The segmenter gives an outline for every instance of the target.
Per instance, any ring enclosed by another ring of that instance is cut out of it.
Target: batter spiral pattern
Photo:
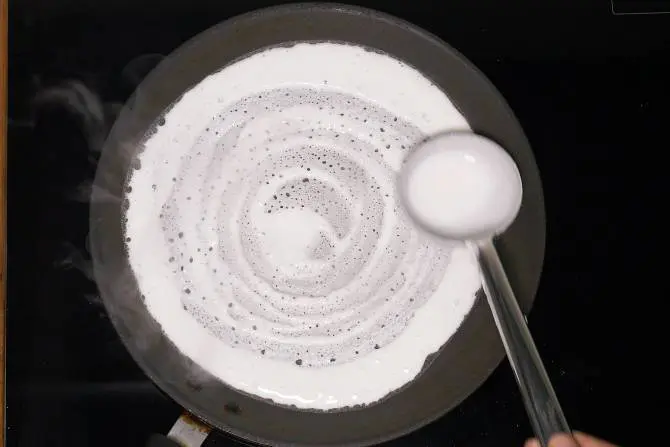
[[[396,189],[398,171],[414,146],[425,137],[444,131],[470,128],[442,91],[416,70],[385,54],[342,43],[319,42],[264,49],[230,65],[200,81],[175,102],[148,133],[127,182],[125,224],[127,257],[146,307],[176,348],[213,377],[236,389],[281,404],[321,410],[374,403],[415,378],[431,356],[454,334],[473,304],[481,281],[471,254],[459,244],[437,242],[418,229],[402,209]]]
[[[183,307],[203,326],[231,346],[250,349],[268,357],[292,361],[301,366],[325,366],[362,356],[389,343],[402,331],[412,314],[434,291],[444,275],[449,256],[444,248],[428,241],[403,214],[396,192],[396,174],[386,161],[401,158],[423,135],[417,128],[369,102],[340,92],[297,87],[272,90],[237,101],[216,115],[183,158],[160,217],[175,273],[181,280]]]

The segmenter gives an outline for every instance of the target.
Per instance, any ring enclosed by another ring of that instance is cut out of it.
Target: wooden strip
[[[0,0],[0,422],[1,426],[0,433],[0,446],[5,446],[5,410],[6,406],[5,397],[5,338],[6,281],[6,229],[7,203],[6,199],[7,171],[7,108],[8,46],[8,0]]]

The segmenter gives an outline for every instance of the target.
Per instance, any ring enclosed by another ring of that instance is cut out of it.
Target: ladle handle
[[[515,374],[534,433],[543,447],[547,447],[550,437],[557,433],[572,433],[567,422],[542,362],[517,301],[492,240],[477,243],[478,259],[482,276],[484,289],[509,360]]]
[[[144,447],[199,447],[203,445],[211,430],[211,428],[186,412],[183,412],[166,436],[159,434],[154,434],[150,437],[148,442]]]

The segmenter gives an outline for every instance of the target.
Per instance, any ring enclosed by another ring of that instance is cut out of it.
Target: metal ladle
[[[424,142],[408,158],[400,173],[400,192],[408,212],[419,225],[439,237],[464,241],[476,256],[480,268],[483,287],[523,398],[524,404],[534,432],[543,447],[547,447],[552,434],[571,432],[506,274],[493,242],[494,238],[505,230],[514,220],[521,206],[522,184],[517,166],[504,149],[489,139],[469,132],[455,132],[436,136]],[[479,188],[481,179],[488,183],[477,197],[481,203],[457,204],[466,188]],[[457,177],[455,184],[444,179],[450,175]],[[444,203],[436,203],[426,197],[436,197]],[[453,209],[435,208],[445,204]],[[445,163],[454,163],[449,170]],[[486,173],[496,172],[487,178]],[[482,194],[490,196],[485,201]],[[448,190],[440,190],[449,184]]]

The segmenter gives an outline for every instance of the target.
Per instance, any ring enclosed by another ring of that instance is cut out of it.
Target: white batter
[[[268,49],[242,60],[203,80],[176,102],[148,138],[139,159],[141,167],[130,174],[126,234],[129,259],[149,311],[182,353],[231,387],[281,404],[324,410],[373,403],[417,377],[426,359],[454,334],[472,306],[480,283],[477,266],[461,243],[437,242],[418,229],[405,213],[397,191],[397,173],[411,149],[427,135],[469,127],[445,95],[416,70],[388,56],[344,44],[306,43],[287,48]]]

